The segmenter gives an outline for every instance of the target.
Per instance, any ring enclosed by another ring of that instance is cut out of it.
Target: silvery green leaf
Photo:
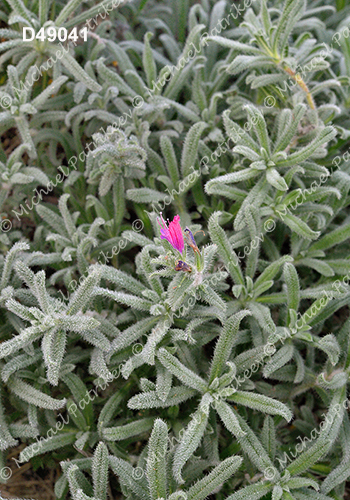
[[[99,500],[106,500],[107,496],[108,476],[108,469],[109,465],[108,456],[108,450],[106,446],[103,442],[99,442],[94,454],[92,462],[92,474],[94,489],[94,496]]]
[[[272,345],[273,349],[267,350],[265,344],[264,346],[260,346],[244,351],[233,359],[234,362],[237,368],[238,373],[245,371],[249,372],[248,373],[248,377],[252,375],[249,373],[251,369],[253,374],[252,366],[258,366],[264,363],[265,358],[266,358],[277,350]]]
[[[268,134],[267,127],[264,117],[260,110],[255,107],[251,105],[245,105],[243,109],[247,110],[248,117],[249,117],[259,141],[260,147],[265,149],[268,155],[270,155],[270,139]]]
[[[271,491],[272,485],[264,483],[253,484],[242,488],[233,494],[226,498],[226,500],[253,500],[251,499],[257,500],[264,496]]]
[[[129,327],[124,330],[113,340],[111,344],[111,348],[113,352],[117,352],[132,344],[142,336],[151,330],[154,326],[159,321],[159,317],[150,317],[138,321]]]
[[[316,239],[320,236],[320,231],[315,231],[310,228],[304,221],[297,217],[291,214],[285,214],[282,219],[289,227],[293,232],[295,232],[303,238],[310,240]]]
[[[187,500],[187,494],[183,491],[180,490],[173,493],[168,497],[168,500]]]
[[[269,360],[266,364],[263,370],[263,375],[267,378],[276,371],[287,364],[292,358],[294,353],[294,347],[292,343],[287,343],[280,348]]]
[[[4,413],[4,409],[2,403],[0,398],[0,449],[2,452],[8,448],[13,447],[18,445],[18,441],[15,439],[10,431],[10,428],[6,420]],[[1,399],[1,391],[0,393],[0,397]]]
[[[150,307],[152,306],[152,302],[133,295],[107,289],[100,287],[95,287],[93,291],[94,295],[102,296],[113,299],[118,302],[122,304],[141,311],[145,311],[149,312]]]
[[[172,376],[171,372],[164,367],[157,359],[156,362],[157,375],[156,388],[156,392],[159,398],[164,402],[167,398],[172,385]]]
[[[266,178],[269,183],[270,184],[278,190],[284,191],[288,191],[288,186],[285,180],[284,179],[275,168],[268,168],[266,172]]]
[[[11,272],[13,264],[19,252],[27,250],[30,248],[28,244],[24,242],[16,242],[8,251],[6,255],[2,271],[0,286],[0,290],[4,288],[8,285]]]
[[[288,466],[287,470],[293,475],[299,474],[303,472],[311,467],[321,458],[326,454],[329,449],[331,444],[330,440],[323,437],[318,439],[315,444],[305,451],[300,455]]]
[[[121,483],[126,486],[131,490],[136,497],[142,500],[149,500],[149,491],[147,485],[146,479],[144,475],[139,480],[137,474],[138,473],[134,473],[134,469],[129,463],[122,459],[111,455],[109,457],[109,462],[110,466],[114,473],[118,476]]]
[[[91,360],[89,368],[89,372],[97,375],[105,380],[113,380],[114,376],[108,368],[105,358],[105,354],[102,349],[98,348],[94,348],[91,355]]]
[[[282,53],[288,40],[288,38],[296,23],[300,18],[303,14],[306,8],[306,0],[287,0],[284,5],[284,7],[280,17],[278,21],[277,28],[273,35],[273,49],[274,51],[278,50]]]
[[[147,83],[149,87],[157,80],[157,75],[156,64],[153,55],[152,49],[150,43],[150,39],[153,37],[153,33],[147,32],[144,36],[143,65],[147,79]]]
[[[223,319],[225,318],[226,306],[226,302],[221,298],[219,294],[214,291],[207,283],[202,283],[199,287],[202,293],[201,294],[201,298],[210,305],[217,308],[218,309],[222,312]]]
[[[251,45],[250,45],[226,38],[227,37],[215,36],[209,36],[208,38],[207,36],[207,41],[212,41],[217,43],[224,47],[232,49],[236,49],[239,52],[245,52],[253,54],[261,54],[261,51],[257,48]]]
[[[57,410],[63,408],[66,403],[66,399],[64,398],[60,400],[55,399],[48,395],[32,387],[21,379],[17,377],[12,377],[8,384],[8,385],[12,392],[25,401],[36,406],[40,408],[44,408],[53,410]]]
[[[321,486],[321,491],[324,495],[328,493],[334,489],[340,484],[346,481],[350,475],[350,470],[348,460],[344,460],[334,469],[330,473],[324,480]]]
[[[24,347],[29,345],[42,336],[43,333],[41,327],[30,327],[23,330],[20,335],[17,335],[9,340],[2,342],[0,346],[0,358],[6,357]]]
[[[176,480],[182,485],[185,481],[182,477],[182,469],[199,445],[207,425],[210,406],[209,407],[210,399],[210,394],[205,394],[202,399],[198,409],[193,415],[193,417],[188,425],[174,454],[173,469],[173,474]]]
[[[72,494],[74,500],[88,500],[82,490],[82,488],[87,491],[92,495],[93,493],[93,489],[90,483],[86,477],[80,469],[77,463],[68,462],[68,466],[63,467],[64,462],[61,462],[62,467],[67,478],[69,483],[70,490]]]
[[[160,343],[167,333],[170,327],[170,323],[165,320],[161,320],[157,325],[155,325],[151,332],[148,336],[146,344],[144,346],[140,355],[144,361],[149,364],[154,364],[156,352],[156,346]]]
[[[101,90],[101,86],[87,74],[85,70],[81,67],[69,52],[66,52],[64,56],[60,61],[61,63],[68,71],[71,74],[79,81],[85,84],[87,88],[88,88],[92,91],[98,92]],[[52,57],[57,58],[57,53],[56,55],[57,50],[53,46],[49,46],[47,50],[48,50]]]
[[[333,375],[331,379],[326,378],[324,373],[321,373],[317,378],[317,384],[326,389],[332,389],[330,390],[338,389],[345,385],[348,381],[348,377],[346,373],[345,372],[341,372]]]
[[[72,421],[75,425],[81,432],[80,436],[82,437],[85,433],[88,426],[86,419],[84,415],[78,406],[72,400],[68,398],[67,403],[68,416]]]
[[[157,356],[159,360],[165,367],[167,369],[183,383],[189,387],[193,388],[202,393],[207,391],[207,383],[201,377],[191,370],[184,365],[164,348],[160,348],[157,353]]]
[[[63,219],[52,210],[41,204],[36,206],[36,210],[40,217],[44,219],[44,221],[48,224],[58,233],[68,239],[69,237]]]
[[[65,6],[60,12],[60,13],[56,19],[56,25],[58,26],[62,25],[75,10],[77,8],[79,4],[79,0],[69,0]]]
[[[121,426],[111,427],[110,428],[104,427],[101,432],[104,439],[108,441],[118,441],[130,438],[143,433],[149,430],[153,427],[154,418],[143,418]]]
[[[184,177],[191,173],[191,166],[195,166],[195,161],[198,153],[198,149],[199,141],[204,130],[208,125],[204,122],[198,122],[193,125],[190,129],[186,136],[182,153],[181,162],[181,170]]]
[[[299,298],[300,288],[299,281],[297,271],[292,263],[286,262],[283,267],[283,271],[284,277],[287,287],[287,299],[288,309],[292,309],[298,311],[300,296]]]
[[[268,455],[261,443],[256,435],[237,411],[230,407],[233,414],[234,414],[243,433],[236,436],[238,441],[245,453],[247,453],[249,457],[259,470],[263,472],[267,469],[272,469],[274,472],[276,481],[278,479],[279,475]]]
[[[254,317],[261,326],[267,333],[271,334],[275,332],[276,328],[275,324],[273,321],[269,308],[257,302],[248,302],[247,305],[251,312]]]
[[[177,405],[189,399],[198,392],[185,386],[177,386],[170,389],[168,397],[165,401],[162,401],[157,395],[156,391],[138,394],[130,398],[128,402],[128,407],[131,409],[161,408],[165,408],[171,406]]]
[[[99,431],[100,436],[102,428],[109,424],[114,416],[118,411],[120,403],[123,399],[123,394],[119,391],[111,395],[108,400],[105,404],[100,412],[98,419],[98,424],[97,424]]]
[[[99,331],[96,327],[91,327],[92,323],[96,325],[96,320],[93,318],[83,318],[79,325],[78,321],[75,322],[74,326],[75,327],[71,326],[71,330],[78,332],[83,338],[85,340],[100,349],[106,353],[110,351],[111,344],[105,335]],[[69,331],[69,322],[67,328]],[[94,319],[94,323],[90,322]],[[88,325],[87,329],[84,325]]]
[[[303,357],[300,355],[299,351],[295,350],[294,351],[294,358],[296,362],[297,370],[296,375],[295,373],[294,383],[300,383],[304,380],[305,374],[305,365]]]
[[[30,438],[35,438],[39,433],[39,432],[37,428],[30,425],[24,424],[11,424],[10,423],[9,428],[11,432],[14,437],[27,438],[32,437]]]
[[[90,391],[88,392],[86,386],[79,376],[73,373],[68,373],[62,377],[63,382],[67,385],[71,392],[75,400],[78,405],[84,400],[83,414],[87,421],[88,425],[91,425],[93,418],[93,407],[92,403],[93,399],[90,395]]]
[[[223,260],[226,268],[232,277],[236,284],[240,284],[244,286],[244,281],[238,258],[236,254],[232,248],[226,235],[223,229],[219,225],[218,219],[221,212],[215,212],[209,219],[208,227],[210,236],[213,243],[217,245],[218,253]]]
[[[44,438],[38,442],[29,445],[20,452],[19,459],[20,462],[26,462],[35,456],[45,453],[49,451],[55,450],[59,449],[64,446],[71,445],[75,442],[76,438],[76,432],[62,432],[55,436],[54,435],[48,438]]]
[[[69,234],[70,238],[73,238],[77,230],[76,226],[70,213],[67,204],[67,202],[70,196],[69,194],[64,194],[60,197],[58,205],[68,234]]]
[[[326,126],[328,127],[323,128],[316,138],[308,145],[296,152],[289,155],[287,159],[283,161],[283,166],[292,166],[303,161],[307,159],[323,144],[332,140],[336,136],[336,132],[335,128],[331,126]]]
[[[67,478],[63,473],[56,482],[54,488],[54,492],[57,497],[58,498],[62,497],[69,486],[69,484]]]
[[[328,232],[325,234],[309,247],[309,251],[318,250],[326,250],[346,240],[350,237],[350,225],[344,224],[332,231]]]
[[[128,189],[126,193],[126,198],[135,202],[140,203],[151,203],[155,201],[157,202],[164,201],[168,195],[160,192],[153,189],[148,188],[144,188]]]
[[[281,499],[283,494],[283,490],[281,486],[279,485],[275,485],[273,488],[272,496],[272,500],[279,500]]]
[[[85,307],[91,297],[91,293],[95,286],[97,288],[100,278],[100,271],[98,266],[93,268],[93,269],[74,293],[70,299],[68,306],[68,314],[73,315]]]
[[[151,275],[156,270],[151,260],[150,251],[150,247],[144,247],[141,251],[140,257],[142,265],[143,274],[145,275],[148,282],[152,289],[160,296],[161,296],[164,290],[162,283],[159,277]]]
[[[59,381],[61,366],[65,352],[66,348],[67,337],[65,329],[60,328],[58,329],[52,329],[45,333],[43,338],[42,345],[43,352],[46,366],[47,366],[47,378],[51,384],[57,386]]]
[[[234,402],[262,412],[273,415],[279,415],[286,419],[288,423],[293,417],[293,414],[289,408],[285,404],[281,402],[263,395],[251,392],[241,391],[236,391],[229,399]]]
[[[26,7],[22,0],[10,0],[8,3],[14,11],[25,19],[28,20],[32,18],[32,14]]]
[[[191,30],[188,35],[186,41],[185,45],[181,54],[178,59],[179,62],[183,61],[190,61],[187,67],[194,63],[196,58],[191,53],[193,44],[197,48],[199,45],[199,37],[201,30],[206,26],[203,24],[196,24]],[[164,93],[167,98],[176,100],[179,93],[185,84],[188,71],[184,68],[175,72]],[[192,61],[191,59],[191,55],[192,55]]]
[[[317,482],[313,480],[308,478],[298,477],[294,477],[290,479],[285,483],[285,486],[291,489],[296,489],[300,488],[309,487],[309,486],[313,488],[317,491],[319,490],[319,486]]]
[[[331,266],[326,262],[317,259],[309,258],[305,258],[300,261],[300,264],[312,268],[310,269],[314,269],[319,273],[323,275],[323,276],[330,277],[334,276],[335,274]]]
[[[244,317],[251,314],[247,309],[233,315],[226,321],[221,334],[216,344],[210,371],[209,384],[213,381],[215,377],[219,377],[226,363],[229,359],[235,340],[236,335],[237,335],[240,323]]]
[[[12,374],[19,370],[27,367],[38,362],[42,357],[42,353],[40,349],[36,349],[34,355],[30,357],[27,353],[12,357],[12,359],[4,365],[1,372],[1,376],[2,380],[6,383]]]
[[[223,114],[223,119],[226,132],[233,142],[238,143],[249,148],[255,152],[260,159],[260,150],[259,146],[250,135],[247,131],[240,127],[239,125],[229,118],[230,111],[226,110]]]
[[[310,446],[307,450],[302,452],[287,468],[291,475],[298,475],[310,468],[325,455],[327,454],[338,435],[343,418],[343,415],[345,410],[343,404],[346,392],[345,386],[336,390],[335,390],[327,413],[324,421],[325,425],[320,425],[320,429],[316,430],[319,436],[314,444]]]
[[[270,458],[274,460],[276,453],[276,430],[272,416],[267,415],[264,420],[263,427],[261,433],[261,437],[262,443]]]
[[[28,184],[34,180],[34,177],[26,175],[22,173],[18,172],[11,176],[11,183],[16,184]]]
[[[265,282],[269,280],[273,280],[275,276],[276,276],[282,265],[286,262],[292,262],[293,258],[289,255],[286,255],[281,257],[267,266],[254,282],[254,287],[258,287],[260,286]]]
[[[251,88],[254,89],[262,87],[273,84],[281,83],[285,80],[285,76],[281,74],[268,74],[266,75],[262,75],[256,76],[252,75],[248,75],[252,77],[251,78],[248,82],[248,76],[246,81],[251,84]]]
[[[293,490],[293,495],[296,500],[331,500],[334,498],[327,495],[324,495],[318,492],[314,492],[313,490],[304,490],[304,493],[298,490]]]
[[[344,290],[345,286],[341,285],[344,291],[341,294],[339,298],[335,292],[335,299],[333,295],[333,300],[331,300],[326,298],[326,305],[324,305],[325,298],[324,291],[321,299],[316,300],[310,308],[306,311],[302,317],[303,324],[308,324],[309,326],[313,326],[318,323],[326,319],[334,314],[334,312],[338,310],[349,302],[349,293]],[[333,294],[334,294],[334,289],[332,289]],[[316,308],[316,312],[314,315],[315,310]]]
[[[161,104],[165,103],[168,107],[172,107],[176,109],[185,119],[190,121],[191,122],[196,123],[200,121],[200,116],[194,111],[188,107],[181,104],[173,100],[169,99],[165,97],[162,97],[158,99],[160,105]]]
[[[263,68],[265,69],[269,67],[272,68],[273,64],[269,56],[261,55],[239,55],[226,67],[226,72],[230,74],[236,75],[243,71],[245,71],[250,67],[259,68]]]
[[[39,109],[46,101],[51,95],[57,93],[61,86],[68,80],[68,76],[61,76],[53,81],[51,84],[47,86],[43,92],[42,92],[36,97],[31,101],[32,106]]]
[[[245,434],[240,425],[236,415],[230,406],[225,402],[221,400],[217,400],[214,404],[215,410],[216,410],[225,426],[235,437],[244,436]]]
[[[232,456],[222,461],[218,466],[217,466],[207,475],[202,479],[200,480],[189,489],[187,496],[188,500],[203,500],[212,492],[219,486],[224,483],[230,476],[235,473],[242,463],[243,459],[237,456]]]
[[[166,459],[168,444],[168,432],[167,425],[162,419],[156,419],[154,422],[154,426],[148,444],[147,469],[147,475],[150,491],[151,500],[156,500],[160,498],[166,498],[167,494],[167,480]]]
[[[235,153],[241,154],[253,162],[257,162],[261,158],[259,154],[249,147],[241,145],[237,145],[231,150]]]
[[[162,135],[160,139],[160,144],[162,153],[165,160],[167,169],[173,184],[176,186],[180,179],[179,174],[178,164],[174,149],[171,141],[166,135]]]
[[[335,336],[332,334],[327,334],[319,340],[318,340],[317,344],[318,348],[319,348],[325,351],[329,358],[333,366],[337,364],[339,359],[339,357],[341,352],[340,347]]]

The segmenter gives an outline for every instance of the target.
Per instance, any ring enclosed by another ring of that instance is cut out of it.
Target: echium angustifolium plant
[[[8,0],[0,7],[0,105],[0,182],[0,338],[0,480],[15,498],[38,496],[24,476],[16,483],[27,462],[47,486],[51,468],[58,479],[49,486],[57,500],[203,500],[208,497],[223,500],[339,500],[349,495],[350,428],[348,391],[350,372],[350,254],[350,146],[350,7],[345,0],[268,0],[246,2],[177,0],[139,0],[97,3]],[[24,27],[90,28],[86,42],[22,41]]]

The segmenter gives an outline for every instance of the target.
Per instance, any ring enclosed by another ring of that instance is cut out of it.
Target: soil
[[[19,453],[26,446],[22,444],[19,447],[13,448],[9,454],[6,466],[11,469],[12,475],[6,484],[0,484],[0,499],[20,499],[51,500],[56,500],[56,496],[54,493],[54,485],[61,473],[59,470],[49,469],[34,471],[30,462],[24,464],[19,468],[11,457],[18,459]]]

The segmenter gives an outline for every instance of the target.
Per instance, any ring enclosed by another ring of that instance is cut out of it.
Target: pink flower
[[[178,215],[175,216],[172,222],[170,222],[168,227],[163,218],[162,213],[160,213],[160,220],[158,217],[157,220],[158,224],[160,225],[161,239],[165,239],[177,250],[182,253],[184,249],[184,240],[183,236],[182,229],[179,222],[181,217]]]

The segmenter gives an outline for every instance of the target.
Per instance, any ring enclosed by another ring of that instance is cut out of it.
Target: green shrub
[[[4,0],[0,13],[0,84],[0,132],[5,144],[0,150],[1,187],[0,328],[0,481],[6,484],[15,468],[29,461],[37,468],[61,470],[53,489],[57,499],[202,500],[210,496],[219,500],[341,500],[348,492],[350,437],[347,391],[350,374],[349,278],[350,192],[350,6],[341,0],[254,0],[239,4],[226,1],[146,0],[92,2],[37,0]],[[46,34],[49,28],[86,29],[86,39],[22,41],[24,26]],[[15,464],[7,456],[23,442]]]

